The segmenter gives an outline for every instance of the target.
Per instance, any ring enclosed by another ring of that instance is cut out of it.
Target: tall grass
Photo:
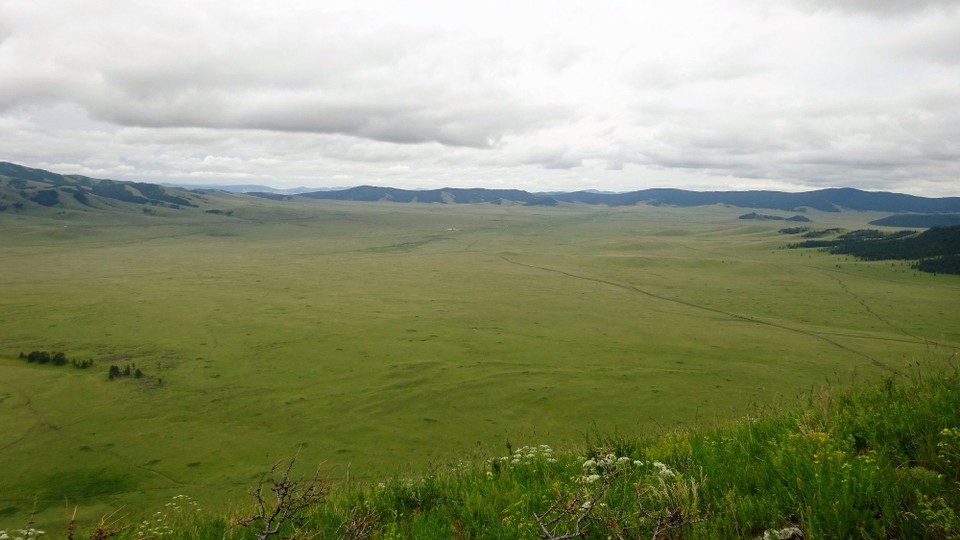
[[[594,437],[582,451],[555,451],[546,445],[508,449],[503,455],[433,469],[416,478],[392,478],[366,485],[346,484],[335,486],[327,498],[288,521],[282,534],[300,538],[672,538],[960,538],[960,373],[955,356],[930,361],[876,384],[827,385],[811,392],[805,407],[761,412],[717,428],[671,432],[652,438]],[[129,526],[119,538],[255,538],[258,530],[235,525],[250,513],[240,509],[235,516],[211,516],[197,510],[183,497],[158,513],[154,522]]]

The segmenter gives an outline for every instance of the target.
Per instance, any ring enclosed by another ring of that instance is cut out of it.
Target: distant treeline
[[[92,367],[95,363],[93,359],[80,360],[74,359],[68,359],[64,352],[32,351],[29,353],[20,352],[19,358],[29,363],[44,364],[48,364],[58,366],[70,365],[78,369],[86,369]],[[112,363],[108,368],[108,379],[111,380],[118,378],[131,378],[140,379],[146,377],[145,373],[133,363],[129,363],[122,367]],[[162,379],[157,379],[157,385],[162,384]]]
[[[872,229],[858,230],[843,234],[832,240],[808,240],[788,245],[789,248],[820,248],[834,254],[848,254],[864,260],[911,260],[916,262],[912,266],[920,271],[956,274],[960,274],[960,226],[933,228],[919,234],[915,231],[906,230],[887,233]]]
[[[804,238],[819,238],[835,234],[842,232],[842,229],[838,228],[818,229],[813,229],[803,226],[799,226],[797,227],[792,227],[780,229],[778,232],[782,234],[799,235]]]
[[[131,377],[139,379],[143,377],[143,372],[133,364],[128,364],[122,369],[117,365],[111,365],[108,370],[108,377],[111,381],[116,378],[127,377]]]
[[[29,363],[46,364],[50,364],[60,366],[69,364],[78,369],[86,369],[92,366],[95,362],[91,359],[84,360],[68,359],[64,352],[32,351],[29,353],[20,352],[19,357]]]
[[[755,212],[744,214],[738,217],[738,219],[747,220],[777,220],[782,221],[805,222],[810,222],[811,220],[805,216],[800,215],[796,215],[789,217],[785,217],[774,215],[762,214]]]

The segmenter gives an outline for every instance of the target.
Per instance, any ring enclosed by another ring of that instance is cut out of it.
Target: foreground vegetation
[[[805,407],[759,411],[737,422],[715,428],[674,431],[651,437],[597,435],[578,451],[555,451],[547,445],[508,447],[505,456],[482,460],[473,458],[417,476],[397,477],[378,483],[330,483],[320,475],[299,477],[289,462],[279,463],[254,492],[250,502],[231,515],[204,512],[188,495],[178,495],[152,517],[140,523],[126,523],[120,511],[100,521],[99,527],[71,525],[78,538],[115,533],[117,538],[422,538],[773,538],[960,538],[960,373],[956,354],[912,366],[909,372],[866,385],[855,381],[823,386],[808,394]]]

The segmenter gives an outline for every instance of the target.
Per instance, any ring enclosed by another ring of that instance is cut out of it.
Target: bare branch
[[[568,540],[581,537],[586,534],[588,522],[591,518],[592,513],[610,485],[619,475],[618,470],[602,476],[602,483],[597,492],[584,498],[579,494],[574,495],[572,499],[565,503],[563,495],[557,492],[557,500],[545,511],[541,514],[533,513],[541,531],[541,537],[547,540]],[[559,523],[573,521],[573,531],[558,533]],[[552,518],[546,519],[552,514]]]
[[[361,509],[356,507],[352,507],[348,519],[337,529],[338,537],[342,540],[361,540],[370,537],[381,530],[378,525],[379,516],[368,508]]]
[[[285,525],[299,526],[305,518],[305,511],[324,502],[329,492],[328,484],[320,475],[319,468],[311,478],[291,478],[292,469],[299,455],[294,455],[283,468],[283,460],[276,462],[272,468],[269,480],[263,480],[252,492],[255,501],[255,515],[238,520],[236,524],[245,527],[256,525],[260,530],[257,534],[258,540],[263,540],[278,535]],[[268,502],[264,492],[264,484],[269,484],[273,494],[272,501]]]

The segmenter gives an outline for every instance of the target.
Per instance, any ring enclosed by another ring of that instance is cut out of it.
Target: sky
[[[440,1],[78,0],[0,0],[0,160],[71,174],[115,179],[190,184],[262,184],[278,187],[343,187],[367,184],[407,188],[480,187],[554,191],[588,189],[626,191],[657,187],[715,190],[769,189],[791,191],[845,187],[933,196],[960,196],[960,0],[742,0]]]

